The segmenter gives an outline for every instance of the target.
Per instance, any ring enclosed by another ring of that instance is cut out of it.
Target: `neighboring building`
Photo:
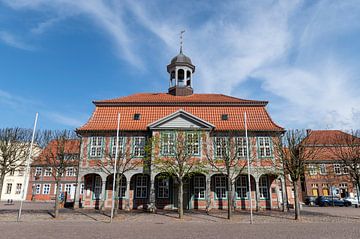
[[[40,201],[49,201],[55,199],[56,187],[56,182],[53,174],[56,172],[57,166],[56,154],[60,154],[69,160],[66,164],[66,170],[60,182],[60,193],[64,193],[68,202],[73,201],[75,197],[79,159],[80,145],[80,141],[75,139],[70,139],[65,141],[65,143],[60,143],[55,140],[51,141],[35,160],[34,159],[31,165],[28,188],[27,200]],[[48,156],[48,152],[51,152],[51,157]],[[63,147],[63,149],[59,150],[58,149]]]
[[[6,174],[4,179],[2,192],[1,199],[3,201],[9,201],[7,200],[17,201],[21,200],[22,192],[24,186],[25,178],[26,162],[27,158],[23,158],[23,159],[17,161],[17,164],[10,172]],[[42,149],[35,145],[34,146],[33,151],[33,155],[30,159],[30,164],[32,159],[38,156]],[[25,196],[27,192],[25,190]]]
[[[247,112],[247,118],[251,151],[251,157],[255,158],[251,173],[253,205],[262,208],[279,208],[282,202],[280,175],[274,167],[274,163],[278,162],[273,147],[273,141],[285,130],[273,122],[266,110],[267,101],[246,100],[220,94],[193,94],[193,76],[195,68],[190,59],[181,52],[173,58],[167,68],[169,75],[169,86],[168,93],[140,93],[108,100],[94,101],[95,110],[87,123],[76,130],[82,138],[81,153],[79,168],[79,183],[78,193],[82,207],[111,207],[112,191],[112,169],[108,166],[105,171],[100,165],[108,161],[110,155],[115,149],[117,122],[117,116],[120,112],[120,151],[130,151],[134,160],[143,160],[146,156],[145,146],[148,139],[158,136],[161,142],[152,149],[152,155],[168,157],[170,147],[175,144],[175,133],[180,130],[186,131],[191,140],[190,144],[193,150],[193,157],[206,160],[207,149],[212,146],[215,156],[221,157],[221,141],[230,134],[235,135],[240,150],[237,154],[246,161],[246,156],[244,117]],[[120,208],[135,209],[154,205],[158,208],[177,208],[177,183],[171,178],[160,177],[161,172],[155,172],[144,165],[125,173],[118,197]],[[184,208],[188,209],[199,208],[227,208],[226,177],[210,170],[208,174],[202,174],[194,175],[184,187]],[[240,208],[249,207],[248,196],[249,189],[246,174],[238,176],[235,184],[236,198],[236,206]],[[161,150],[154,150],[157,146]],[[207,144],[210,140],[211,146]]]
[[[348,168],[343,164],[342,160],[336,157],[336,152],[337,148],[333,145],[342,145],[341,139],[345,137],[351,137],[350,135],[338,130],[309,130],[306,142],[310,145],[315,145],[317,149],[315,158],[308,160],[302,184],[303,196],[322,196],[335,195],[340,197],[351,196],[353,197],[356,193],[356,187],[350,176]],[[348,145],[344,145],[345,148]]]

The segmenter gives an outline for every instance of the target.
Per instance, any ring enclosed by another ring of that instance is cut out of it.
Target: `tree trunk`
[[[294,192],[295,202],[295,206],[294,204],[295,210],[295,220],[299,220],[300,218],[300,206],[299,201],[298,190],[298,186],[297,181],[293,181]]]
[[[119,203],[120,198],[119,196],[120,186],[122,182],[122,176],[121,178],[119,174],[116,175],[115,189],[115,193],[114,200],[115,200],[114,207],[114,215],[115,217],[118,213]]]
[[[60,184],[60,180],[56,180],[56,187],[55,202],[55,209],[54,216],[56,219],[59,215],[59,197],[60,187],[59,189]]]
[[[2,172],[0,176],[0,199],[1,201],[2,189],[3,191],[3,186],[5,175],[6,174]]]
[[[358,185],[356,185],[357,189],[357,196],[358,206],[359,208],[360,200],[360,194],[359,196],[360,192],[360,180],[357,180],[356,184]]]
[[[228,182],[227,183],[228,198],[227,199],[228,205],[227,209],[228,207],[228,212],[227,219],[229,219],[229,221],[232,217],[232,184],[231,179],[229,175],[231,174],[229,173],[228,172],[227,178]]]
[[[182,219],[183,217],[183,178],[179,178],[179,182],[178,197],[178,213],[179,219]]]

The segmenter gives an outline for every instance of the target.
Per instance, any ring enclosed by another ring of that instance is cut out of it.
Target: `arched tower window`
[[[186,72],[186,86],[191,86],[191,73],[188,69]]]
[[[185,79],[185,73],[183,69],[179,69],[178,72],[178,85],[181,86],[185,86],[184,77]]]
[[[170,75],[170,87],[174,86],[175,84],[175,71],[172,71]]]

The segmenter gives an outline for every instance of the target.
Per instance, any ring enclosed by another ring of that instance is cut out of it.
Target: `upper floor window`
[[[90,156],[93,157],[101,157],[102,155],[102,151],[103,137],[91,137],[90,144]]]
[[[349,174],[349,167],[347,166],[343,166],[343,174]]]
[[[41,176],[42,174],[42,168],[40,167],[36,167],[35,172],[35,176]]]
[[[188,133],[187,132],[186,137],[187,153],[191,155],[199,155],[200,153],[200,135],[198,133],[192,132],[194,133]]]
[[[52,176],[52,168],[50,167],[46,168],[45,168],[44,172],[44,176]]]
[[[141,157],[145,156],[145,137],[134,137],[133,140],[133,156],[137,157]]]
[[[236,149],[237,157],[246,157],[247,155],[246,138],[244,137],[236,137],[235,140],[236,145]]]
[[[124,152],[124,137],[119,137],[118,148],[118,156],[121,156]],[[113,137],[112,139],[111,150],[110,148],[111,152],[111,156],[114,157],[115,157],[116,153],[116,147],[117,141],[117,137]]]
[[[215,137],[214,142],[214,156],[218,158],[222,158],[222,157],[226,156],[227,148],[227,137]]]
[[[341,169],[340,164],[334,164],[334,170],[335,174],[341,174]]]
[[[15,168],[11,168],[9,172],[9,176],[14,176],[15,172]]]
[[[175,133],[171,132],[165,132],[161,134],[161,151],[162,155],[174,155],[175,153]]]
[[[74,168],[72,167],[70,167],[66,169],[66,176],[74,176],[75,175]]]
[[[270,137],[258,137],[259,157],[271,157],[272,155],[271,145],[271,141]]]
[[[327,173],[326,166],[325,164],[320,164],[320,174],[326,174]]]
[[[308,166],[309,174],[312,175],[316,175],[317,173],[316,166],[311,164]]]

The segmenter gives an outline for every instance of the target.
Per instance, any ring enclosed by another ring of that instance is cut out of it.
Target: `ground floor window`
[[[80,186],[80,194],[83,195],[84,194],[84,190],[85,186],[84,183],[81,183]]]
[[[237,199],[247,198],[247,194],[249,190],[248,187],[247,176],[245,175],[241,175],[237,178],[236,183],[236,189],[235,187],[236,192],[237,196],[236,194]]]
[[[65,184],[65,191],[69,196],[71,193],[71,189],[72,185],[70,184]]]
[[[40,184],[36,184],[35,187],[35,194],[40,194],[41,190],[40,192],[41,188],[41,185]]]
[[[159,178],[158,181],[158,198],[168,198],[169,196],[169,179],[167,178]]]
[[[43,187],[43,194],[47,194],[46,195],[50,193],[50,184],[44,184]]]
[[[197,199],[205,199],[205,177],[203,176],[195,176],[194,179],[194,198]]]
[[[102,181],[100,176],[96,176],[95,178],[94,189],[94,199],[100,199],[101,194],[102,184],[101,186]]]
[[[22,185],[23,184],[19,183],[16,185],[16,190],[15,194],[20,194],[21,193]]]
[[[215,195],[217,199],[226,199],[227,195],[226,190],[226,177],[224,176],[215,176]]]
[[[6,190],[6,194],[11,194],[12,188],[12,183],[8,183],[7,186]]]
[[[122,181],[121,179],[119,190],[118,197],[121,198],[125,198],[126,188],[126,183],[127,185],[126,179],[123,175],[122,177]]]
[[[259,184],[260,198],[263,199],[268,199],[269,197],[268,181],[268,177],[266,175],[262,175],[264,176],[261,176],[259,180]]]
[[[147,198],[147,185],[148,177],[145,175],[138,175],[136,178],[136,195],[135,193],[136,198]]]

